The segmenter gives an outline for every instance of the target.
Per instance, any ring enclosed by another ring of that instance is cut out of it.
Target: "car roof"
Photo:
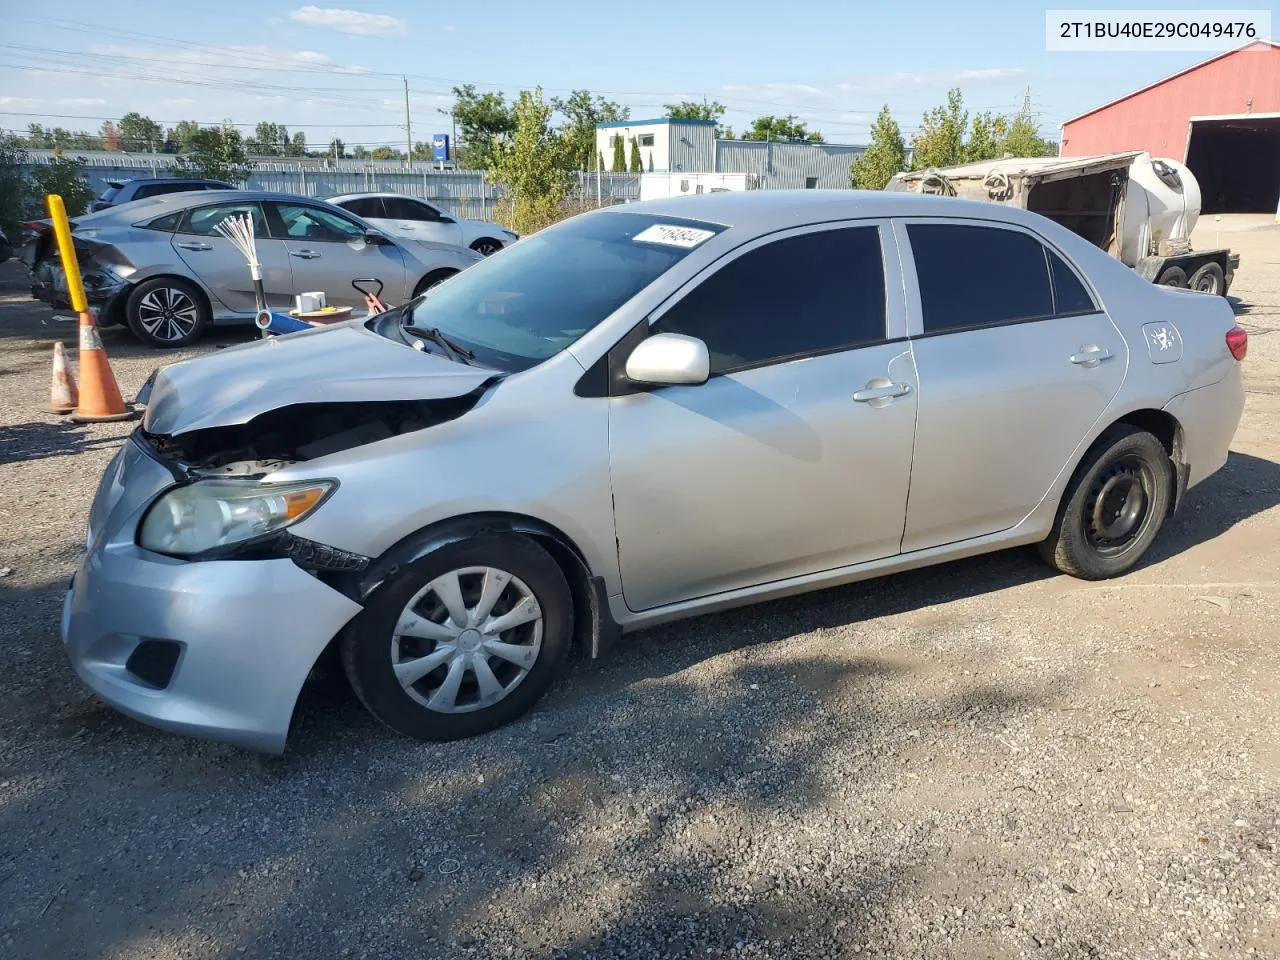
[[[901,192],[842,189],[766,189],[731,191],[666,198],[615,205],[588,212],[586,216],[612,212],[639,215],[651,215],[696,220],[758,232],[836,219],[908,216],[942,216],[967,217],[1028,225],[1036,221],[1020,209],[983,201]]]
[[[377,191],[375,192],[369,192],[342,194],[329,197],[327,201],[333,203],[350,200],[361,199],[393,197],[427,202],[423,198],[397,193],[390,191]]]

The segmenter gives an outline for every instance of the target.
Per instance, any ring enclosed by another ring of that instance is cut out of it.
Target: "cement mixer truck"
[[[1200,184],[1183,163],[1138,151],[1083,157],[1010,158],[896,174],[884,189],[959,197],[1011,205],[1038,213],[1070,229],[1128,265],[1151,282],[1226,296],[1240,257],[1226,249],[1193,250],[1190,237],[1201,210]]]

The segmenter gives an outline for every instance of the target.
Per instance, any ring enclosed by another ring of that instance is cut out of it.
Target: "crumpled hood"
[[[329,402],[431,400],[463,396],[500,374],[492,369],[471,367],[392,341],[365,328],[362,320],[257,341],[163,367],[155,375],[142,426],[149,433],[175,435],[206,428],[242,424],[265,412],[293,404]]]

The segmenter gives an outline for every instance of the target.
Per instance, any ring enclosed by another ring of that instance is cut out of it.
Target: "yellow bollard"
[[[80,372],[79,405],[70,419],[81,422],[126,420],[136,416],[138,412],[125,404],[107,358],[96,324],[89,308],[72,240],[70,226],[62,198],[56,194],[48,194],[47,199],[72,307],[79,316],[79,368]]]

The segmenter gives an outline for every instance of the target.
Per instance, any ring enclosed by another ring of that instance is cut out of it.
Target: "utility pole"
[[[1030,87],[1029,84],[1026,88],[1024,95],[1022,112],[1026,116],[1030,116],[1031,112],[1031,98]]]
[[[406,156],[409,170],[413,170],[413,152],[410,117],[410,96],[407,76],[401,76],[404,82],[405,100],[405,111],[406,145],[407,149]]]

